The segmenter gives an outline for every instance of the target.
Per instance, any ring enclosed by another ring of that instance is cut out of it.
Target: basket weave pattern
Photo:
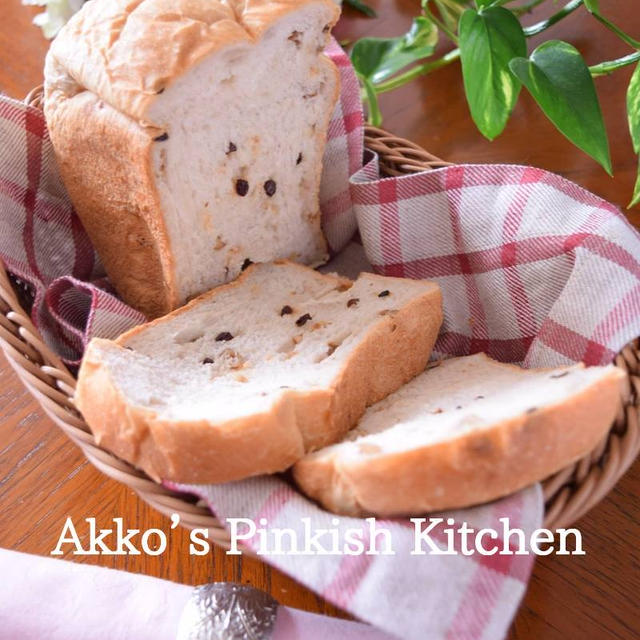
[[[47,415],[81,448],[91,463],[108,476],[130,487],[145,501],[164,514],[178,513],[185,527],[209,529],[209,539],[228,549],[230,540],[226,530],[204,505],[195,502],[193,498],[172,491],[156,483],[143,473],[97,445],[87,425],[74,405],[75,378],[61,360],[42,340],[19,299],[14,283],[0,262],[0,344],[8,361],[27,388],[38,401]],[[551,528],[566,526],[574,522],[604,497],[634,460],[640,448],[640,338],[626,345],[616,359],[616,365],[625,372],[627,384],[621,399],[618,414],[606,438],[588,455],[542,482],[545,500],[545,526]],[[413,143],[393,136],[379,129],[367,127],[365,134],[365,147],[378,153],[381,168],[386,175],[396,176],[449,165]],[[26,100],[31,104],[39,107],[40,91],[34,90]]]

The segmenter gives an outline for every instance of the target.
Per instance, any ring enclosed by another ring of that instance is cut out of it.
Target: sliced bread
[[[436,510],[464,507],[489,501],[511,493],[552,474],[589,452],[606,433],[614,418],[619,403],[622,372],[614,366],[585,368],[581,365],[555,369],[527,370],[494,361],[482,354],[445,361],[421,374],[408,384],[367,410],[357,427],[342,442],[306,456],[294,466],[294,477],[301,489],[332,512],[353,515],[417,515]]]
[[[327,260],[327,249],[320,225],[319,186],[328,124],[340,90],[337,67],[322,53],[340,9],[330,0],[88,0],[54,40],[46,60],[44,112],[64,184],[121,298],[150,317],[159,317],[213,286],[235,279],[247,259],[261,263],[282,257],[314,266]]]
[[[306,453],[339,440],[359,419],[365,407],[386,397],[425,368],[442,320],[440,288],[434,283],[363,274],[354,282],[288,262],[252,265],[233,283],[219,287],[165,317],[129,331],[115,341],[92,339],[80,368],[75,402],[100,443],[154,477],[179,482],[216,483],[284,470]]]

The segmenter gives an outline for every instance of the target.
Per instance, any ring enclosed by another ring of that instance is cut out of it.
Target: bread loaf
[[[340,439],[356,422],[368,405],[380,400],[424,369],[442,321],[440,290],[435,283],[363,274],[354,282],[290,263],[252,265],[233,283],[219,287],[165,317],[132,330],[114,341],[95,339],[88,346],[79,373],[75,402],[101,444],[158,479],[182,482],[215,483],[284,470],[305,454]]]
[[[327,258],[327,247],[321,230],[318,194],[327,128],[339,91],[337,69],[322,52],[340,10],[329,0],[89,0],[60,32],[46,58],[44,111],[63,181],[112,282],[124,300],[150,317],[160,316],[215,285],[233,280],[248,262],[284,258],[316,266]]]
[[[301,489],[332,512],[353,515],[418,515],[432,511],[470,506],[499,498],[545,478],[588,453],[604,437],[611,425],[619,404],[622,372],[614,366],[585,368],[581,365],[556,369],[530,370],[496,362],[482,354],[445,361],[421,374],[408,384],[367,410],[357,426],[342,442],[308,455],[294,466],[294,476]]]

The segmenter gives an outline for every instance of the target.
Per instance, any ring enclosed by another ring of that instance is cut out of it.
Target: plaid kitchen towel
[[[442,288],[445,319],[434,355],[450,356],[483,351],[497,359],[535,368],[582,361],[589,365],[607,364],[628,341],[640,335],[640,236],[615,206],[563,178],[538,168],[511,165],[459,165],[408,176],[380,180],[376,157],[351,179],[354,208],[362,241],[374,270],[385,275],[436,280]]]
[[[463,537],[456,531],[463,522],[475,531],[485,528],[502,532],[501,518],[508,518],[509,528],[523,531],[527,541],[533,531],[541,526],[543,511],[541,489],[536,485],[490,505],[433,515],[434,529],[426,530],[431,524],[399,519],[375,519],[375,530],[363,519],[335,516],[317,507],[280,478],[274,476],[255,478],[225,485],[168,485],[175,489],[195,494],[205,500],[213,512],[226,519],[249,519],[256,524],[256,533],[246,544],[257,553],[261,546],[270,554],[261,556],[265,561],[291,576],[332,603],[395,637],[405,640],[499,640],[504,637],[527,585],[534,556],[498,554],[505,547],[516,552],[518,543],[514,536],[506,540],[501,534],[486,547],[494,555],[462,555]],[[274,554],[274,543],[267,532],[275,528],[293,530],[299,553]],[[367,552],[356,555],[339,554],[353,534],[361,540]],[[432,554],[428,543],[416,542],[417,533],[425,532],[440,551]],[[303,546],[316,534],[320,547],[309,546],[311,553],[307,555]],[[248,529],[237,522],[238,535],[245,536]]]
[[[321,195],[324,225],[333,253],[341,251],[358,228],[368,260],[379,273],[437,280],[444,292],[445,322],[436,350],[438,357],[485,351],[499,359],[535,366],[583,360],[590,364],[608,362],[626,342],[640,334],[640,238],[615,207],[559,177],[537,169],[511,166],[455,166],[411,176],[380,179],[375,156],[363,162],[361,109],[358,86],[346,56],[335,46],[329,51],[341,71],[342,94],[330,127]],[[34,297],[33,320],[46,339],[69,363],[76,363],[91,336],[112,337],[142,321],[142,316],[119,301],[109,287],[97,258],[57,176],[49,139],[41,111],[0,97],[0,256],[10,270],[29,286]],[[268,556],[264,558],[350,613],[402,638],[496,640],[504,636],[525,589],[532,563],[532,556],[407,555],[414,534],[408,521],[379,522],[392,531],[396,556]],[[275,476],[221,486],[182,487],[204,497],[219,517],[265,518],[271,526],[300,528],[306,516],[314,530],[334,527],[334,517],[320,510]],[[495,527],[500,516],[529,533],[542,522],[542,496],[537,486],[495,503],[443,516],[476,527]],[[365,522],[341,517],[337,526],[340,541],[348,528],[366,528]],[[442,527],[432,537],[443,545],[446,533]]]

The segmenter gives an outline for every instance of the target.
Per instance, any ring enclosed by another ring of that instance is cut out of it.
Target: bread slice
[[[328,125],[340,90],[337,67],[322,53],[340,11],[331,0],[228,1],[206,0],[90,0],[66,25],[50,47],[45,68],[45,116],[64,183],[112,282],[124,300],[150,317],[160,316],[216,285],[234,280],[247,260],[264,263],[281,257],[316,266],[327,259],[327,246],[320,226],[319,186]]]
[[[363,274],[354,282],[288,262],[252,265],[235,282],[215,289],[162,319],[130,330],[115,341],[92,339],[79,371],[76,403],[100,443],[156,478],[180,482],[217,483],[286,469],[307,452],[337,441],[355,424],[367,406],[378,401],[424,370],[442,320],[440,288],[434,283]]]
[[[418,515],[430,511],[470,506],[499,498],[545,478],[589,452],[607,432],[615,416],[619,403],[622,372],[614,366],[585,368],[581,365],[552,369],[528,370],[494,361],[482,354],[445,361],[421,374],[410,383],[367,410],[357,427],[342,442],[306,456],[295,465],[293,474],[301,489],[332,512],[353,515]]]

